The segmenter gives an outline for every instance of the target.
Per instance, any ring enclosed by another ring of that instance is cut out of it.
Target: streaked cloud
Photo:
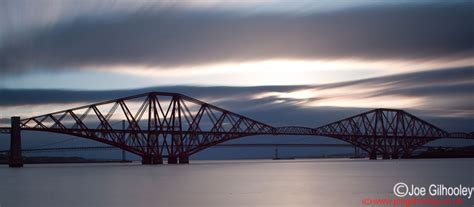
[[[286,60],[273,60],[239,63],[227,63],[208,65],[202,65],[178,68],[159,68],[151,66],[140,67],[132,66],[98,67],[92,71],[74,70],[60,71],[37,71],[20,75],[6,74],[0,77],[0,88],[20,88],[55,89],[59,88],[77,90],[111,90],[173,85],[228,86],[254,86],[277,85],[306,85],[334,83],[409,72],[434,70],[440,68],[456,68],[471,64],[473,60],[454,61],[446,59],[419,61],[392,61],[344,60],[335,60],[320,61]]]
[[[182,93],[271,124],[316,126],[376,107],[402,108],[420,115],[440,126],[455,130],[471,130],[474,112],[473,96],[474,28],[474,4],[470,1],[353,1],[245,1],[129,1],[36,1],[0,1],[0,117],[7,117],[14,115],[30,116],[134,94],[152,91],[166,91]],[[0,118],[1,123],[9,120]]]
[[[279,59],[304,60],[315,60],[319,61],[345,59],[370,60],[429,60],[447,58],[451,60],[472,60],[474,48],[474,29],[471,24],[474,17],[472,13],[474,6],[470,1],[445,3],[437,2],[386,4],[356,6],[325,11],[296,13],[288,12],[246,12],[236,9],[232,12],[214,11],[210,9],[194,9],[168,6],[157,9],[143,9],[139,7],[131,11],[113,12],[79,13],[73,18],[40,27],[33,27],[20,35],[3,35],[0,48],[0,70],[9,73],[18,73],[35,70],[54,70],[112,68],[119,66],[147,67],[158,69],[187,68],[191,66],[211,64],[250,62]],[[56,15],[61,16],[67,9]]]
[[[381,2],[369,0],[361,0],[356,2],[340,1],[321,1],[301,0],[297,1],[291,0],[270,0],[252,1],[228,0],[224,1],[218,0],[190,0],[172,1],[168,0],[152,1],[127,1],[105,0],[100,1],[92,0],[82,0],[80,3],[75,0],[41,0],[37,1],[23,0],[2,0],[0,6],[0,40],[9,35],[19,35],[26,33],[32,29],[36,29],[74,20],[86,16],[93,16],[97,17],[121,14],[122,15],[128,15],[145,11],[157,11],[170,9],[193,10],[206,10],[219,11],[223,13],[238,13],[242,15],[265,13],[289,13],[298,14],[333,11],[361,6],[368,6],[392,4],[398,4],[394,2]]]
[[[166,91],[182,93],[240,113],[257,114],[261,111],[282,109],[283,113],[291,113],[292,109],[319,110],[329,107],[363,110],[369,108],[377,108],[382,107],[424,111],[426,116],[447,117],[474,117],[474,98],[472,92],[474,88],[474,68],[470,67],[400,74],[347,82],[317,85],[269,86],[247,87],[225,87],[215,86],[209,87],[187,86],[171,86],[124,90],[86,91],[61,90],[9,89],[0,89],[0,105],[2,109],[3,116],[19,115],[30,116],[32,111],[37,114],[52,112],[45,109],[63,109],[68,107],[84,105],[84,103],[89,103],[153,91]],[[276,122],[271,117],[263,117],[271,122]]]

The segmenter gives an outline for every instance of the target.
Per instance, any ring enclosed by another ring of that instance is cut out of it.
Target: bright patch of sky
[[[240,86],[285,85],[314,85],[340,82],[400,73],[420,71],[436,68],[461,67],[469,64],[472,60],[465,59],[457,61],[436,60],[420,62],[414,61],[371,61],[349,60],[315,61],[289,60],[273,60],[254,62],[232,63],[224,63],[192,67],[176,68],[159,68],[148,66],[108,66],[78,70],[62,70],[56,71],[40,70],[30,73],[8,75],[0,77],[0,88],[41,88],[46,89],[59,88],[63,89],[94,90],[121,89],[173,85],[193,85],[208,86],[217,85]]]

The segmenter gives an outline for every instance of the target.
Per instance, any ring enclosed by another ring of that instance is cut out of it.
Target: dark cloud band
[[[96,102],[153,91],[174,92],[180,93],[217,104],[223,107],[244,109],[259,105],[279,107],[286,105],[291,106],[298,106],[297,102],[303,100],[294,98],[284,98],[271,95],[258,98],[254,95],[277,92],[286,93],[306,89],[316,89],[320,91],[336,89],[345,90],[380,88],[380,89],[360,94],[366,97],[401,96],[406,97],[426,97],[430,102],[423,108],[452,109],[464,110],[469,113],[474,113],[472,91],[474,91],[474,67],[465,67],[463,68],[453,68],[379,77],[354,81],[320,85],[278,86],[232,87],[223,87],[219,86],[209,87],[187,86],[170,86],[125,90],[94,91],[54,90],[0,89],[0,106],[12,106],[38,104],[54,104],[85,102]],[[315,96],[302,101],[317,101],[335,97]],[[273,104],[277,100],[284,102],[277,105]],[[347,92],[349,96],[352,92]]]
[[[334,97],[320,96],[316,95],[303,100],[289,97],[283,98],[276,95],[270,95],[262,97],[254,96],[258,94],[275,94],[274,92],[286,93],[306,89],[315,89],[315,93],[327,90],[337,90],[347,92],[347,95],[356,100],[360,97],[350,95],[354,93],[367,97],[384,99],[388,96],[408,98],[417,97],[422,98],[426,101],[423,106],[415,108],[403,108],[426,119],[438,126],[455,131],[471,130],[474,112],[473,104],[474,98],[472,92],[474,88],[474,67],[464,67],[395,75],[333,84],[317,85],[285,86],[233,87],[219,87],[175,86],[147,88],[128,90],[94,91],[15,89],[0,89],[0,113],[4,117],[21,113],[21,109],[33,105],[78,103],[77,107],[85,103],[93,103],[126,96],[153,91],[163,91],[176,92],[188,95],[236,112],[277,126],[282,125],[292,125],[317,126],[368,110],[363,108],[342,107],[301,107],[301,101],[325,101],[325,99],[337,99],[337,93]],[[372,89],[375,88],[382,88],[377,90],[364,93],[358,93],[358,89]],[[3,122],[8,123],[8,119],[0,119],[0,124]],[[390,101],[396,102],[400,101],[395,98]],[[52,111],[45,111],[37,113],[47,113]]]
[[[278,58],[313,59],[359,58],[364,59],[420,59],[452,56],[471,57],[474,53],[474,28],[472,24],[474,18],[472,2],[457,2],[455,3],[421,4],[401,4],[386,6],[355,8],[324,13],[296,14],[265,14],[249,15],[227,14],[207,11],[201,12],[182,10],[145,11],[138,13],[79,18],[75,20],[32,31],[27,35],[20,37],[11,37],[0,46],[0,70],[4,72],[20,72],[39,68],[60,69],[114,65],[148,65],[168,67],[211,63],[229,61],[248,61]]]

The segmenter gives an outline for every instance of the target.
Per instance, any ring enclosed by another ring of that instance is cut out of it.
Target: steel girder
[[[229,111],[196,99],[177,93],[152,92],[98,103],[29,118],[21,120],[21,130],[44,131],[72,135],[90,139],[117,147],[138,155],[152,162],[160,163],[163,156],[167,156],[171,159],[179,158],[186,160],[191,155],[207,148],[226,141],[243,137],[257,135],[292,135],[325,136],[342,140],[352,144],[372,154],[396,157],[410,155],[415,149],[433,140],[443,138],[456,138],[473,139],[473,133],[449,133],[402,110],[386,109],[376,109],[319,127],[313,128],[293,126],[281,127],[275,127]]]

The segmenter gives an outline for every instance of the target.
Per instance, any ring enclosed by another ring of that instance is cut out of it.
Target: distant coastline
[[[53,164],[74,163],[126,163],[133,162],[129,160],[103,159],[93,159],[85,158],[77,156],[64,157],[52,156],[33,156],[29,157],[23,157],[23,162],[26,164]],[[8,157],[5,155],[1,155],[0,153],[0,164],[8,164]]]
[[[63,157],[55,156],[24,156],[23,159],[25,164],[51,164],[74,163],[127,163],[134,162],[131,160],[109,159],[93,159],[76,156]],[[414,156],[413,156],[408,159],[420,159],[443,158],[474,158],[474,146],[467,147],[455,148],[450,149],[438,148],[431,148]],[[330,158],[341,158],[362,159],[368,156],[361,155],[354,157],[354,154],[334,154],[332,155],[328,155],[305,157],[276,157],[271,159],[276,160],[311,159]],[[0,164],[8,164],[8,156],[4,154],[0,154]]]

